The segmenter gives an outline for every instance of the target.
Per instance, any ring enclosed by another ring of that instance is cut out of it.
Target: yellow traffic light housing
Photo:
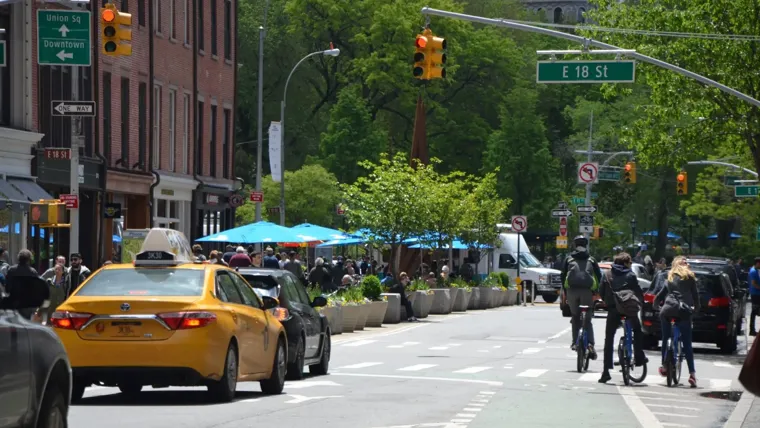
[[[418,79],[425,80],[439,79],[446,77],[446,72],[444,66],[447,59],[444,52],[447,46],[446,40],[442,38],[434,36],[430,29],[425,29],[423,33],[416,35],[415,46],[413,76]]]
[[[110,56],[131,56],[132,52],[131,42],[132,34],[131,29],[121,27],[128,27],[132,25],[132,19],[131,14],[118,11],[114,4],[108,2],[101,10],[102,37],[103,35],[102,50],[103,54]]]
[[[591,238],[594,239],[599,239],[604,237],[604,228],[600,226],[594,226],[593,234],[592,234]]]
[[[68,227],[69,225],[65,224],[66,218],[66,204],[57,200],[41,200],[38,202],[34,202],[30,204],[29,216],[29,223],[33,225],[37,225],[45,227]]]
[[[687,172],[682,170],[676,177],[677,183],[677,193],[679,196],[688,194],[688,179]]]
[[[633,162],[628,162],[624,168],[624,179],[625,183],[630,184],[635,184],[637,179],[636,172],[636,164]]]

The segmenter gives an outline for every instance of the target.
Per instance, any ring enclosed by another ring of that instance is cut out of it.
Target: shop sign
[[[103,212],[104,218],[109,219],[120,218],[122,215],[122,209],[120,203],[105,203]]]
[[[174,196],[175,194],[174,190],[170,189],[161,189],[160,194],[166,196]]]
[[[219,195],[211,194],[207,194],[206,197],[206,204],[211,205],[218,205],[219,203]]]

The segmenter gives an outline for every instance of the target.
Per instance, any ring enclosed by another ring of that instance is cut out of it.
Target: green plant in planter
[[[379,279],[375,276],[371,275],[366,277],[365,277],[361,284],[362,289],[364,297],[372,301],[381,301],[381,295],[384,291]]]
[[[508,288],[510,285],[510,279],[509,275],[505,272],[499,272],[498,275],[501,281],[501,285],[504,287]]]
[[[451,286],[455,288],[462,288],[468,290],[469,290],[473,287],[471,285],[462,279],[460,278],[456,278],[458,279],[454,279],[451,283]]]
[[[311,287],[307,289],[310,301],[312,301],[313,302],[316,297],[324,296],[322,290],[318,287]]]
[[[424,281],[419,279],[414,279],[411,283],[407,288],[408,291],[425,291],[430,290],[430,286]]]
[[[345,290],[342,294],[343,299],[349,304],[361,304],[365,303],[365,298],[361,287],[350,287]]]
[[[481,284],[480,286],[485,287],[500,287],[501,285],[501,279],[498,273],[492,272],[486,278]]]

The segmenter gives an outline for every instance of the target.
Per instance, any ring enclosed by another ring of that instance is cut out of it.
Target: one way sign
[[[96,114],[96,103],[93,101],[52,101],[52,115],[62,117],[94,117]]]

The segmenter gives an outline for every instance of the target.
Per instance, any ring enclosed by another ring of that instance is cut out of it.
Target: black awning
[[[28,201],[37,202],[40,200],[47,200],[56,199],[35,182],[29,179],[21,178],[8,177],[7,181],[24,195]]]
[[[20,204],[22,210],[28,209],[30,200],[18,189],[12,185],[6,180],[0,179],[0,200],[4,201],[7,203]],[[4,206],[0,206],[0,209],[7,208]]]

